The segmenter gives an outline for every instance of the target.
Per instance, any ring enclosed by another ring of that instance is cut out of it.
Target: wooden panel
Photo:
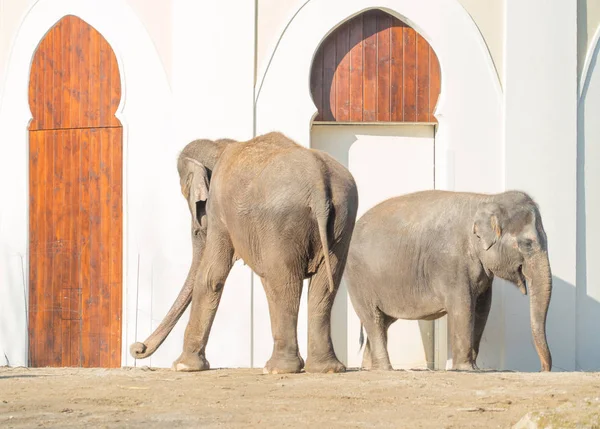
[[[29,314],[30,336],[30,365],[35,366],[81,365],[91,367],[115,367],[120,365],[121,347],[122,223],[122,128],[110,128],[39,131],[30,132],[31,155],[30,160],[30,310]]]
[[[377,121],[390,121],[390,94],[391,90],[390,85],[390,38],[391,16],[384,14],[379,14],[377,17],[377,103]]]
[[[403,89],[403,109],[404,113],[403,117],[405,122],[414,122],[417,120],[416,113],[416,77],[417,73],[416,64],[416,34],[410,27],[405,27],[403,44],[404,54],[403,68],[404,72]]]
[[[336,33],[336,62],[337,66],[336,73],[336,100],[335,119],[342,121],[348,121],[350,118],[350,60],[349,37],[349,25],[343,24]]]
[[[349,30],[349,46],[351,50],[350,55],[350,120],[359,122],[363,120],[363,14],[348,22]],[[318,82],[315,82],[315,91],[322,91],[322,89],[317,89]]]
[[[404,29],[405,25],[395,17],[391,29],[391,65],[390,88],[390,120],[394,122],[403,122],[403,90],[404,86],[403,65],[403,47]]]
[[[120,101],[119,69],[111,48],[93,28],[77,18],[69,16],[57,23],[39,45],[31,70],[29,98],[34,117],[29,132],[30,157],[29,174],[30,211],[29,228],[29,362],[31,366],[64,366],[119,367],[121,355],[122,264],[122,128],[113,114]]]
[[[31,66],[31,78],[29,92],[29,102],[33,117],[29,130],[41,130],[117,126],[121,126],[114,114],[119,104],[121,89],[118,65],[115,55],[107,41],[93,28],[77,17],[67,16],[59,21],[47,34],[38,47]]]
[[[324,43],[323,50],[324,54],[323,63],[323,86],[322,90],[323,98],[323,108],[322,119],[326,121],[334,120],[335,116],[335,108],[336,104],[335,93],[335,89],[336,51],[336,39],[329,37]]]
[[[363,79],[363,121],[369,122],[376,121],[377,115],[377,16],[376,12],[370,11],[365,14],[363,21]]]
[[[433,114],[440,90],[440,71],[437,57],[428,42],[413,29],[394,17],[380,10],[370,10],[353,18],[339,27],[326,38],[317,52],[311,73],[311,92],[318,110],[315,121],[386,122],[437,122]]]
[[[429,103],[430,76],[429,53],[429,46],[423,37],[417,34],[416,49],[417,47],[416,58],[416,70],[417,74],[416,85],[416,122],[427,122],[429,119],[430,108]]]

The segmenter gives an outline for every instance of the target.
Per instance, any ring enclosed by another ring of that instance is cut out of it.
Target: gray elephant
[[[538,207],[527,194],[515,191],[492,195],[443,191],[424,191],[389,199],[372,208],[358,220],[350,248],[345,276],[351,301],[368,335],[362,365],[368,369],[391,369],[387,348],[387,330],[396,319],[433,320],[448,314],[454,370],[476,370],[476,360],[492,301],[492,280],[496,276],[515,283],[524,295],[529,291],[532,335],[544,371],[551,371],[552,363],[546,337],[546,318],[552,291],[552,276],[547,253],[547,240]]]
[[[171,309],[157,328],[144,343],[135,343],[129,348],[132,356],[139,359],[150,356],[165,339],[191,300],[191,314],[185,333],[183,351],[172,367],[178,371],[199,371],[210,368],[205,353],[210,330],[219,304],[224,284],[234,262],[240,258],[260,276],[267,296],[274,342],[272,355],[264,370],[269,373],[316,372],[344,372],[345,368],[335,355],[330,334],[331,309],[346,262],[349,244],[355,223],[358,200],[356,185],[348,170],[324,152],[301,147],[280,133],[270,133],[245,142],[197,140],[188,144],[179,156],[178,168],[182,193],[188,202],[192,220],[193,259],[187,279]],[[310,278],[308,297],[308,352],[306,367],[299,353],[297,339],[297,324],[302,286],[304,278]]]

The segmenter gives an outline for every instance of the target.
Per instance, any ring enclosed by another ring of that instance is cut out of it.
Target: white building
[[[548,238],[554,285],[547,329],[555,370],[600,370],[600,349],[600,229],[600,161],[600,68],[597,64],[600,4],[593,0],[216,0],[0,0],[0,365],[168,366],[180,354],[187,313],[154,356],[136,363],[127,351],[130,344],[147,336],[167,312],[185,279],[191,258],[188,211],[179,189],[175,158],[186,143],[198,137],[246,139],[276,129],[301,144],[327,150],[348,166],[357,179],[361,201],[358,215],[386,197],[426,188],[487,192],[519,189],[529,192],[540,205]],[[266,300],[259,280],[239,261],[229,277],[209,341],[207,356],[213,367],[262,367],[270,355],[272,343]],[[528,300],[511,284],[495,281],[492,312],[484,336],[479,362],[482,367],[534,371],[540,368],[530,335]],[[444,368],[448,359],[445,321],[435,323],[397,322],[389,347],[396,367],[426,366],[426,358]],[[351,367],[359,365],[358,322],[342,285],[335,303],[333,336],[338,357]],[[306,357],[306,290],[299,325],[301,352]]]

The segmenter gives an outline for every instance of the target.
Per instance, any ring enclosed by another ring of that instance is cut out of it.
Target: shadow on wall
[[[578,294],[577,301],[575,297],[577,291],[574,285],[553,275],[553,288],[551,301],[547,319],[547,336],[550,349],[553,359],[553,371],[596,370],[600,367],[600,348],[598,342],[598,329],[600,317],[600,302],[582,293]],[[509,288],[505,293],[504,305],[506,325],[504,369],[523,371],[540,371],[540,362],[534,347],[531,333],[529,313],[529,299],[523,297],[516,288]],[[574,325],[567,319],[573,319],[574,303],[577,303],[577,313],[581,313],[583,309],[596,320],[595,324],[589,323],[585,326],[580,326],[577,333],[573,331]],[[579,356],[574,367],[573,363],[574,347],[580,348],[582,344],[588,344],[587,351],[588,356]],[[589,362],[595,362],[595,366],[591,365],[583,366],[582,361]]]
[[[576,315],[577,338],[576,369],[585,371],[600,370],[600,337],[599,333],[600,325],[600,286],[597,271],[588,271],[588,258],[592,261],[597,260],[600,250],[598,238],[595,215],[600,200],[597,196],[598,187],[597,180],[586,180],[587,175],[592,179],[597,178],[598,157],[592,155],[598,153],[597,142],[591,137],[597,132],[596,117],[591,124],[586,124],[586,116],[588,97],[591,85],[593,85],[592,91],[597,91],[598,70],[597,72],[599,47],[595,47],[589,66],[588,76],[582,89],[578,112],[577,173],[577,235],[576,262],[577,266]],[[590,105],[592,111],[597,111],[597,105],[593,104],[598,96],[591,96]],[[587,159],[588,152],[591,156]],[[586,143],[586,137],[590,139]]]

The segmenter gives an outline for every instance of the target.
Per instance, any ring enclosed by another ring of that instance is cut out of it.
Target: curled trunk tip
[[[130,346],[130,355],[136,359],[141,359],[149,356],[150,354],[151,353],[146,353],[147,349],[147,347],[144,343],[140,342],[136,342]]]

